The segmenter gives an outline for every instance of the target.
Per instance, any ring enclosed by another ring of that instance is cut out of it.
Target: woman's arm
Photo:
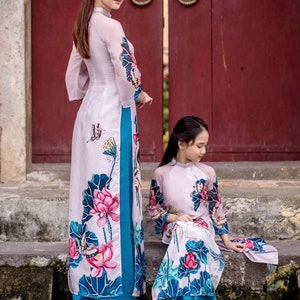
[[[134,102],[139,104],[141,106],[146,103],[151,102],[152,99],[145,93],[143,91],[141,80],[141,75],[139,71],[134,53],[134,48],[130,42],[127,39],[122,26],[121,23],[111,18],[104,17],[100,15],[92,19],[92,25],[94,25],[99,36],[105,43],[115,72],[116,83],[120,97],[120,101],[123,107],[131,106]]]
[[[89,77],[87,69],[85,63],[83,59],[78,52],[74,44],[73,43],[72,51],[69,59],[65,76],[65,80],[68,96],[70,101],[82,99],[86,93],[89,85]]]

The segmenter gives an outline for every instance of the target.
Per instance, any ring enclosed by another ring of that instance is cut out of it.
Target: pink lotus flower
[[[80,256],[80,254],[77,248],[76,244],[76,240],[74,238],[70,238],[69,241],[69,257],[75,260]]]
[[[119,214],[115,213],[119,206],[119,200],[118,195],[117,195],[113,197],[109,190],[105,189],[101,190],[103,191],[98,190],[94,190],[94,197],[93,199],[94,209],[91,209],[90,213],[93,214],[99,214],[99,218],[97,221],[97,225],[100,227],[104,226],[107,222],[108,221],[108,217],[110,217],[113,221],[118,222],[120,218]]]
[[[198,264],[198,263],[195,258],[194,254],[191,252],[190,252],[185,256],[185,260],[184,265],[187,269],[193,269],[197,268]]]
[[[151,208],[156,206],[156,201],[154,193],[155,192],[151,190],[150,192],[149,199],[149,206],[150,210]]]
[[[161,208],[161,207],[158,203],[157,205],[156,199],[154,193],[154,191],[152,190],[150,191],[149,202],[148,209],[149,213],[151,216],[156,214]]]
[[[132,60],[132,68],[136,68],[137,66],[137,61],[133,52],[130,51],[130,56]]]
[[[87,260],[94,268],[92,272],[92,276],[96,277],[100,277],[102,274],[102,270],[105,269],[112,269],[116,268],[117,264],[116,262],[112,261],[111,260],[113,256],[113,247],[111,243],[107,243],[109,244],[103,244],[98,247],[95,248],[99,250],[97,255],[93,257],[87,258]]]
[[[201,196],[203,200],[207,200],[208,198],[208,191],[207,187],[203,187],[201,192]]]
[[[248,249],[253,249],[254,247],[253,241],[249,240],[246,240],[245,244]]]
[[[199,219],[198,220],[194,220],[194,224],[197,226],[207,229],[208,229],[208,225],[207,222],[203,221],[205,220]]]

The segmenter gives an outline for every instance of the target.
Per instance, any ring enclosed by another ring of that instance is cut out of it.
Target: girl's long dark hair
[[[208,127],[206,123],[200,118],[195,116],[185,116],[178,121],[175,126],[170,136],[167,147],[165,151],[164,155],[160,164],[160,166],[166,165],[168,163],[174,158],[176,157],[179,148],[177,143],[180,141],[187,143],[194,142],[196,136],[204,130],[208,131]]]
[[[89,39],[89,31],[88,33],[89,26],[89,22],[94,9],[94,0],[82,0],[81,6],[76,20],[73,28],[72,35],[75,46],[77,49],[80,55],[84,58],[90,58]]]

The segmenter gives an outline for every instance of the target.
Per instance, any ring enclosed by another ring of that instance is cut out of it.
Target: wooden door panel
[[[181,5],[178,1],[173,0],[169,2],[169,126],[171,131],[178,119],[185,115],[196,115],[200,116],[210,123],[212,114],[210,105],[211,101],[211,5],[210,1],[199,1],[194,5],[190,7]]]
[[[254,0],[236,1],[202,0],[191,6],[184,6],[175,1],[169,2],[170,22],[169,48],[170,92],[170,126],[171,130],[177,120],[184,115],[195,114],[205,119],[209,125],[211,136],[206,159],[214,161],[257,160],[300,160],[300,101],[299,97],[300,67],[300,2],[296,0],[284,1],[266,1]]]
[[[222,154],[230,160],[267,160],[300,159],[300,129],[300,101],[299,93],[300,71],[300,1],[262,1],[258,0],[240,1],[231,0],[227,1],[221,1],[213,0],[212,28],[213,60],[213,129],[212,144],[210,150],[215,153]]]
[[[66,92],[64,77],[66,68],[72,45],[71,31],[82,0],[32,0],[32,118],[32,162],[70,162],[72,130],[75,118],[80,102],[69,103]],[[119,12],[113,12],[113,16],[121,21],[125,29],[128,38],[134,43],[137,59],[142,73],[144,89],[155,99],[153,105],[138,111],[141,146],[141,161],[159,161],[162,154],[162,52],[162,2],[154,1],[145,7],[137,7],[129,0],[124,2]]]
[[[33,162],[64,162],[70,160],[71,138],[74,119],[80,103],[78,102],[70,104],[67,99],[64,76],[72,44],[71,30],[81,1],[77,0],[60,1],[58,0],[31,0],[32,12],[32,158]]]
[[[138,110],[139,130],[141,147],[141,160],[145,162],[160,161],[162,156],[163,148],[163,112],[162,108],[163,80],[163,4],[162,0],[152,0],[150,4],[144,7],[135,5],[128,0],[123,2],[122,7],[119,11],[114,12],[114,16],[121,21],[128,39],[132,42],[135,48],[135,54],[142,77],[143,88],[154,100],[152,105],[143,107],[141,110]]]

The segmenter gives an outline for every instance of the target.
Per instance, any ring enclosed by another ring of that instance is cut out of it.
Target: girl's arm
[[[155,229],[156,233],[163,233],[166,224],[178,221],[193,221],[192,217],[188,215],[179,215],[174,211],[170,208],[166,208],[164,204],[163,185],[163,176],[164,178],[163,172],[159,167],[154,173],[153,178],[151,182],[149,202],[148,207],[148,211],[152,219],[155,223]]]
[[[213,224],[216,234],[219,234],[224,244],[227,249],[232,250],[236,252],[243,252],[246,248],[245,244],[240,243],[231,241],[229,235],[229,229],[226,218],[225,213],[220,195],[218,187],[218,182],[214,172],[213,177],[213,182],[212,187],[209,192],[208,201],[209,199],[209,213],[212,220]]]
[[[155,232],[158,233],[163,233],[165,224],[168,222],[168,218],[171,218],[170,213],[165,210],[164,207],[164,198],[160,186],[161,183],[158,177],[157,179],[154,172],[154,177],[151,182],[150,191],[149,201],[148,206],[148,211],[150,216],[155,223]]]
[[[227,249],[232,250],[236,252],[242,252],[246,249],[246,245],[242,243],[238,242],[231,242],[228,234],[223,234],[222,236],[221,234],[221,239],[222,239],[224,244]]]

